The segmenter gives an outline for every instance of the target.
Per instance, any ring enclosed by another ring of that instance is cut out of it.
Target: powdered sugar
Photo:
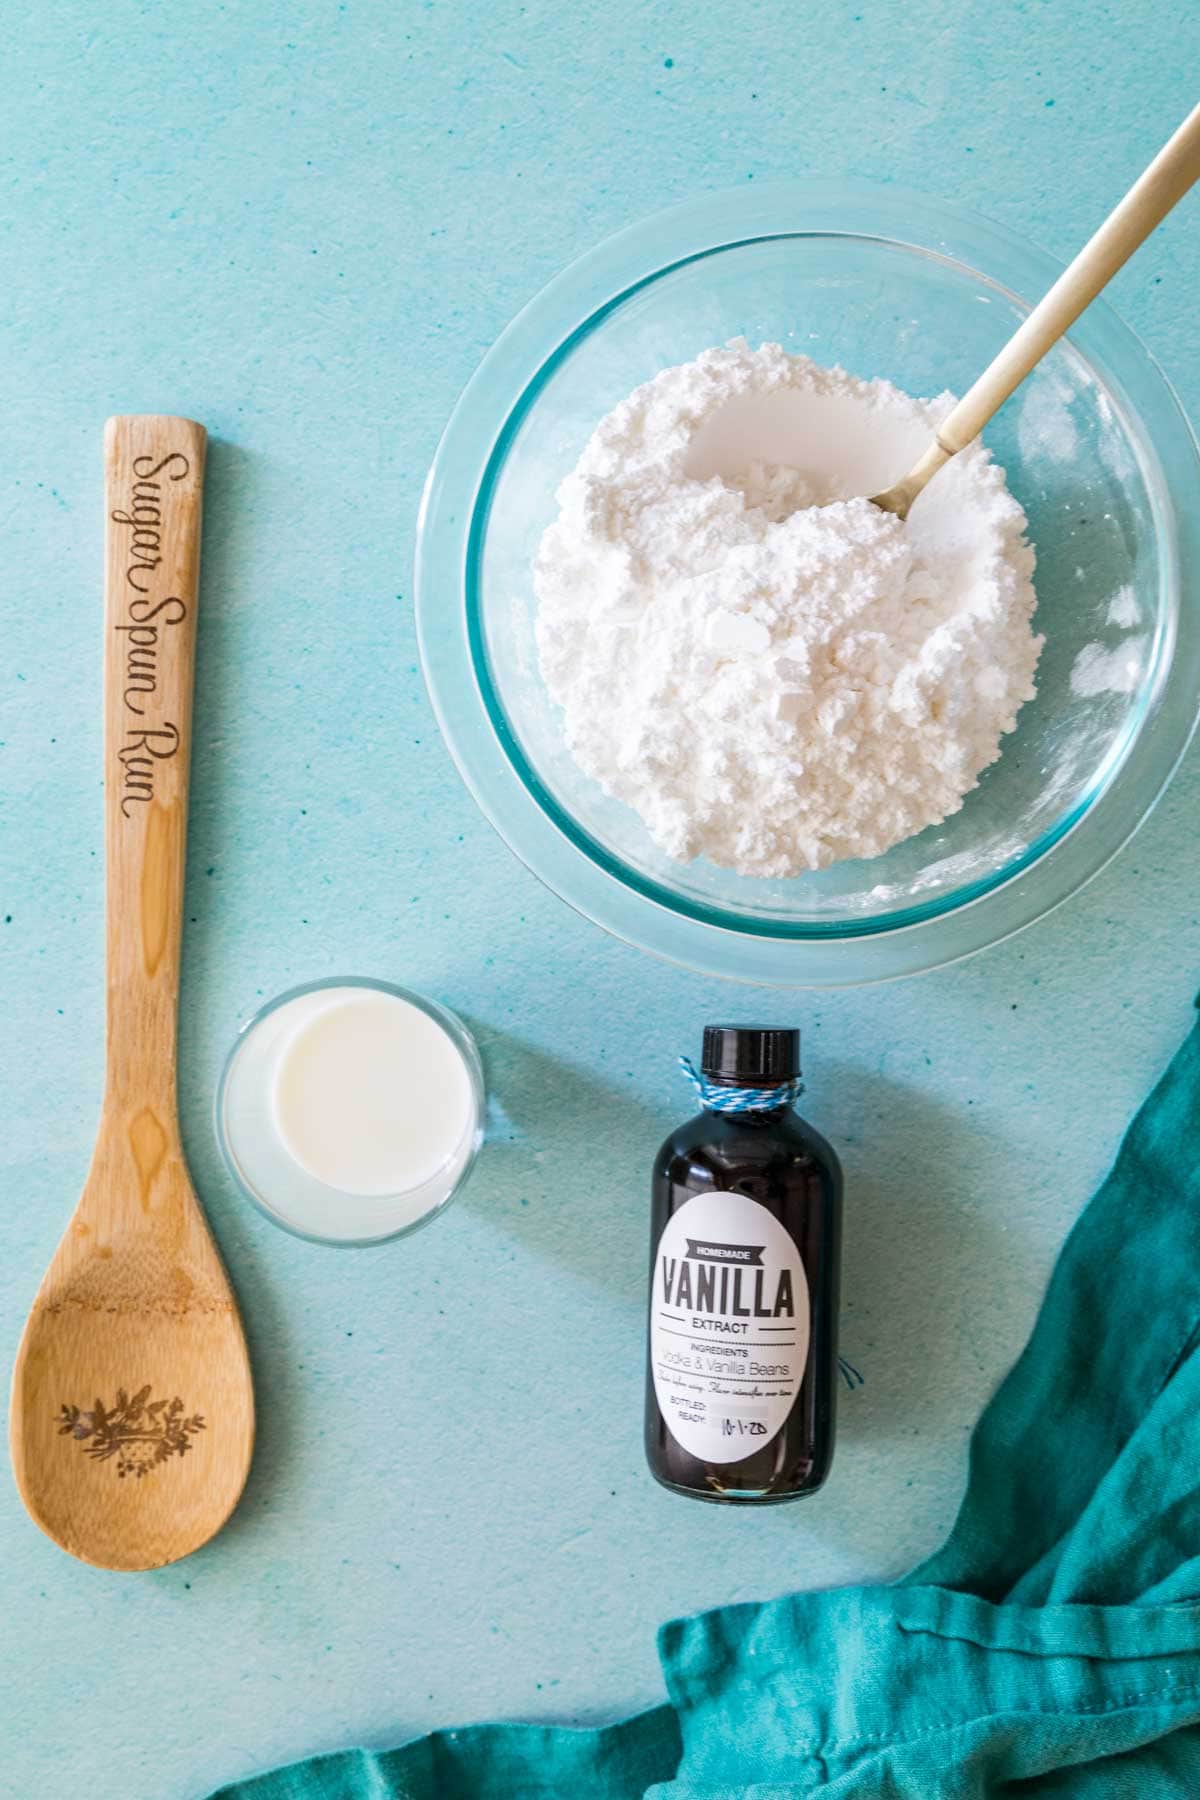
[[[681,861],[701,856],[750,876],[785,877],[848,857],[870,857],[957,810],[1030,697],[1041,640],[1031,633],[1033,553],[1024,538],[1025,516],[983,447],[972,445],[939,474],[904,524],[859,498],[898,477],[916,456],[953,400],[915,401],[885,381],[864,382],[768,344],[755,351],[740,340],[657,375],[600,423],[559,495],[560,514],[543,537],[536,564],[537,637],[543,680],[563,711],[565,739],[579,766],[638,812],[661,849]]]

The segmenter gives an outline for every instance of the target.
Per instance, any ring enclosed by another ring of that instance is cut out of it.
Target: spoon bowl
[[[18,1350],[10,1418],[13,1464],[20,1495],[38,1526],[81,1560],[111,1569],[136,1570],[161,1566],[197,1549],[225,1522],[242,1494],[255,1430],[253,1392],[244,1336],[229,1284],[191,1188],[175,1125],[148,1109],[104,1124],[81,1199],[38,1292]],[[126,1200],[131,1195],[147,1222],[143,1229],[125,1229]]]

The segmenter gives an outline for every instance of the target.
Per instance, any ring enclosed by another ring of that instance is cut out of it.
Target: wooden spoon
[[[107,1058],[104,1102],[93,1159],[78,1206],[36,1296],[16,1357],[10,1413],[10,1447],[18,1488],[34,1521],[65,1550],[90,1563],[123,1571],[160,1567],[197,1549],[224,1524],[243,1490],[253,1445],[253,1394],[245,1341],[236,1304],[189,1179],[177,1127],[176,1036],[201,506],[206,433],[186,418],[144,416],[112,418],[106,429],[106,636],[104,677],[107,898]]]
[[[932,476],[978,435],[994,414],[1200,176],[1200,109],[1198,105],[966,394],[960,399],[937,431],[934,441],[906,477],[884,492],[871,497],[873,504],[903,519]]]

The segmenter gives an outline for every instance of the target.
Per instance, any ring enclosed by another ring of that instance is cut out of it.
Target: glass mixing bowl
[[[501,336],[463,395],[439,446],[422,502],[415,577],[422,660],[437,718],[466,783],[513,850],[560,896],[620,938],[704,972],[749,982],[816,987],[882,979],[940,965],[1012,933],[1075,891],[1113,855],[1152,807],[1192,734],[1200,691],[1200,469],[1195,442],[1170,386],[1141,343],[1104,303],[1095,303],[984,432],[1026,514],[1038,561],[1036,626],[1045,636],[1036,697],[959,813],[880,856],[785,880],[746,878],[705,862],[674,863],[655,846],[638,817],[576,768],[537,668],[531,569],[541,534],[556,513],[555,492],[601,417],[643,380],[735,336],[776,342],[864,377],[885,376],[917,396],[966,389],[1060,271],[1054,261],[995,225],[916,195],[853,184],[804,184],[708,197],[656,216],[609,240],[554,279]],[[862,492],[878,491],[905,471],[882,465],[863,473]],[[819,444],[796,444],[797,466],[820,457]]]

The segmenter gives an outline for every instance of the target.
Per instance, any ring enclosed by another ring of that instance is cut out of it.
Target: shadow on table
[[[555,1057],[520,1039],[467,1019],[483,1054],[489,1097],[486,1142],[480,1165],[463,1193],[461,1204],[476,1210],[538,1254],[550,1258],[641,1309],[648,1254],[650,1168],[655,1152],[673,1123],[671,1115],[644,1102],[620,1084]]]
[[[1031,1326],[1038,1298],[1031,1295],[1031,1253],[1021,1233],[1008,1230],[1008,1195],[978,1190],[983,1129],[970,1110],[891,1081],[859,1066],[826,1071],[828,1091],[837,1092],[840,1117],[857,1122],[836,1145],[847,1167],[840,1349],[865,1378],[861,1389],[840,1391],[839,1436],[844,1441],[937,1436],[949,1425],[972,1422],[988,1392],[1024,1342],[1023,1313]],[[995,1145],[985,1159],[995,1167]]]

